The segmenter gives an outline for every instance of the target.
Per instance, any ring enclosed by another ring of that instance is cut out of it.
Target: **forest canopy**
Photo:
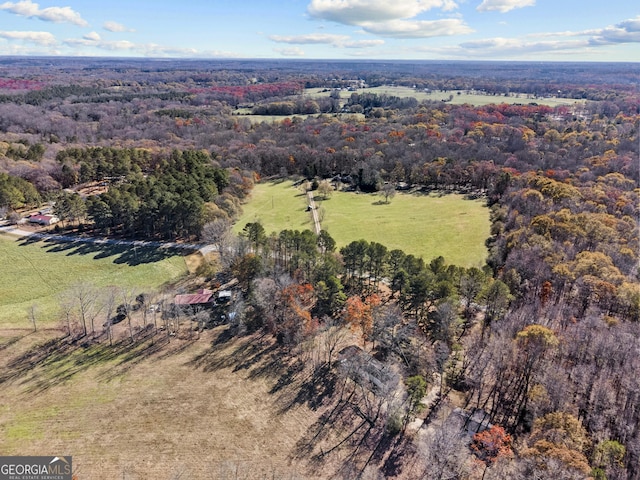
[[[482,411],[495,427],[468,441],[469,453],[498,478],[640,478],[639,340],[640,336],[640,197],[640,96],[634,83],[640,73],[638,65],[552,65],[449,63],[387,63],[197,61],[161,66],[150,61],[95,60],[59,62],[52,68],[39,59],[9,61],[0,82],[0,209],[11,221],[50,202],[68,231],[127,238],[209,242],[221,252],[219,269],[237,280],[241,298],[234,306],[233,332],[266,331],[287,355],[322,338],[328,344],[336,331],[347,331],[359,341],[336,367],[334,350],[313,374],[342,375],[345,396],[335,405],[357,414],[339,420],[357,425],[353,458],[366,467],[359,445],[377,449],[419,416],[427,387],[437,390],[437,409],[454,396],[467,411]],[[459,193],[485,200],[491,212],[491,236],[487,239],[488,255],[484,268],[461,268],[441,258],[418,258],[364,238],[337,249],[329,233],[286,229],[268,236],[258,219],[247,224],[233,241],[226,235],[256,180],[292,177],[307,191],[321,186],[326,198],[334,188],[366,193],[381,192],[388,202],[396,191]],[[416,99],[427,90],[466,91],[496,99],[485,106]],[[429,436],[424,468],[452,468],[461,479],[469,464],[454,455],[438,459],[438,438]],[[415,98],[365,92],[362,86],[399,85],[413,89]],[[560,92],[575,103],[548,107],[540,101]],[[311,97],[304,89],[314,87],[323,95]],[[500,101],[518,94],[522,104]],[[399,408],[391,392],[404,394]],[[457,432],[448,436],[450,444],[461,441]]]

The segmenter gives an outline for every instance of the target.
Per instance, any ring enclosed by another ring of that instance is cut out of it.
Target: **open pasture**
[[[234,232],[240,233],[247,223],[259,221],[264,227],[267,234],[287,229],[294,230],[303,230],[307,229],[314,230],[310,214],[306,210],[308,202],[305,193],[294,185],[292,181],[287,181],[268,182],[257,184],[252,191],[249,202],[243,205],[243,214],[234,226]]]
[[[500,95],[486,95],[479,92],[471,93],[463,90],[433,91],[429,92],[419,91],[409,87],[399,86],[380,86],[360,89],[353,92],[349,91],[340,91],[340,98],[346,101],[353,93],[363,94],[370,93],[400,97],[414,97],[418,102],[427,101],[448,101],[451,96],[450,103],[458,105],[465,104],[480,106],[491,104],[525,104],[534,103],[552,107],[560,105],[572,105],[584,102],[575,99],[558,97],[550,98],[534,98],[522,93],[513,93],[508,96]],[[330,91],[323,92],[321,88],[307,88],[303,94],[313,97],[321,97],[330,95]]]
[[[81,345],[43,330],[36,333],[9,331],[13,336],[10,342],[1,342],[5,332],[0,326],[0,347],[4,348],[0,361],[0,450],[5,455],[41,455],[52,451],[73,455],[73,466],[79,478],[97,480],[129,479],[226,478],[258,479],[271,478],[327,478],[330,474],[303,475],[303,459],[296,459],[297,442],[303,439],[321,413],[306,407],[306,397],[296,402],[303,390],[297,377],[293,383],[289,363],[267,338],[258,335],[236,338],[225,336],[225,327],[205,331],[199,340],[170,339],[161,333],[131,342],[125,337],[109,347],[105,342]]]
[[[482,266],[486,259],[487,251],[484,243],[490,232],[489,212],[483,200],[469,200],[459,194],[443,194],[399,193],[387,204],[379,195],[344,192],[335,192],[330,199],[316,203],[322,213],[322,228],[328,231],[340,246],[359,239],[378,242],[390,249],[399,249],[427,260],[442,255],[448,263],[464,266]]]
[[[56,324],[60,294],[77,283],[91,283],[99,287],[114,286],[141,289],[158,287],[184,274],[187,270],[184,258],[174,252],[148,247],[112,246],[41,241],[33,241],[0,233],[0,263],[2,267],[2,286],[0,290],[0,326],[27,326],[28,311],[32,305],[36,306],[37,320],[41,325]]]
[[[327,201],[316,196],[316,206],[319,210],[321,226],[330,233],[340,247],[352,241],[362,239],[379,242],[391,249],[397,248],[428,260],[441,254],[448,262],[464,266],[475,266],[484,264],[487,252],[484,242],[489,235],[489,212],[483,200],[469,200],[459,194],[421,194],[399,193],[387,204],[382,197],[374,194],[364,194],[345,192],[334,192]],[[278,232],[284,229],[312,229],[311,214],[305,211],[307,203],[304,195],[288,181],[279,183],[269,182],[256,184],[249,203],[244,206],[244,213],[235,226],[235,232],[240,232],[247,222],[261,221],[267,233]]]

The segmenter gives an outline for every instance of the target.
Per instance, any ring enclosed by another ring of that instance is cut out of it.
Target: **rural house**
[[[32,215],[28,217],[28,223],[34,223],[45,226],[48,226],[59,222],[59,218],[55,216],[51,215],[35,214],[37,215]]]

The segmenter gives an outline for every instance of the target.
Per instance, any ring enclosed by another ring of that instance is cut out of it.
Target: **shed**
[[[220,303],[224,303],[229,302],[232,298],[232,292],[229,290],[222,290],[218,292],[218,302]]]
[[[184,294],[176,295],[174,299],[174,305],[207,305],[212,303],[213,291],[206,289],[199,289],[196,293],[190,294]]]
[[[57,223],[60,219],[58,217],[51,215],[46,215],[39,214],[35,215],[28,216],[28,223],[34,223],[47,226]]]

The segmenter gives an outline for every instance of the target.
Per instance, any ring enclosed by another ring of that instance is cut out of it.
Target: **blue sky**
[[[636,0],[279,0],[39,0],[0,0],[0,55],[73,55],[130,57],[243,58],[373,59],[591,61],[640,61],[640,3]]]

